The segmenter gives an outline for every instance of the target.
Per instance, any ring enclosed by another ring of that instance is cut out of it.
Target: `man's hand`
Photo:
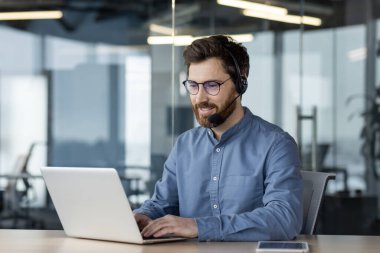
[[[137,213],[135,213],[134,216],[138,226],[141,232],[146,226],[147,226],[150,221],[152,221],[148,216],[143,214]]]
[[[169,234],[172,235],[190,238],[194,238],[198,236],[198,230],[197,225],[194,219],[190,218],[184,218],[176,216],[170,215],[165,216],[149,222],[149,224],[142,230],[141,234],[145,237],[161,237]]]

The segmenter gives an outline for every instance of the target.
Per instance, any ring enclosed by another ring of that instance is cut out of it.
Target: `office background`
[[[238,1],[196,0],[85,1],[3,0],[0,4],[0,19],[3,12],[50,10],[60,10],[64,16],[57,19],[17,20],[0,20],[0,163],[1,211],[0,226],[16,228],[61,228],[39,172],[41,166],[113,167],[118,170],[131,202],[137,206],[151,195],[154,183],[160,176],[163,164],[176,138],[180,133],[197,125],[185,89],[179,84],[187,77],[182,58],[183,47],[194,38],[214,34],[231,34],[248,48],[251,65],[248,90],[242,102],[256,114],[288,131],[298,142],[302,153],[303,169],[336,172],[338,178],[328,186],[317,232],[328,234],[380,234],[380,134],[379,130],[380,116],[379,105],[380,88],[380,0],[327,0],[245,1],[280,8],[268,10],[259,5],[240,7],[230,6]]]

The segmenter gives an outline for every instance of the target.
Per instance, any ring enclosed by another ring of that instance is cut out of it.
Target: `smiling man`
[[[184,50],[184,57],[188,72],[188,79],[183,82],[189,94],[195,116],[200,126],[192,129],[179,136],[165,164],[162,178],[157,182],[153,197],[133,212],[144,237],[161,237],[169,234],[191,238],[197,238],[201,241],[246,241],[269,240],[288,240],[294,238],[300,231],[302,224],[302,180],[300,174],[300,163],[297,145],[291,136],[278,127],[256,116],[247,108],[242,106],[241,99],[248,86],[247,79],[249,72],[249,57],[244,47],[227,36],[217,35],[206,38],[198,39]]]

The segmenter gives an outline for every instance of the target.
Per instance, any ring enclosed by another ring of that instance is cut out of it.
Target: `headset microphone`
[[[215,127],[223,123],[226,119],[220,113],[216,113],[212,115],[211,115],[207,118],[208,122],[214,126],[212,127]],[[233,100],[225,109],[226,110],[234,103],[237,98],[241,96],[241,94],[240,94],[235,98]]]

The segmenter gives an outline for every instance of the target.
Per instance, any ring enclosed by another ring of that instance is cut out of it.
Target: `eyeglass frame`
[[[219,94],[220,90],[220,86],[225,83],[233,77],[229,77],[229,78],[222,82],[221,82],[214,80],[209,80],[202,83],[199,83],[195,81],[188,79],[182,82],[182,83],[189,94],[193,95],[197,95],[199,92],[199,85],[202,84],[204,89],[206,92],[208,94],[212,96],[217,96]],[[218,92],[215,94],[210,94],[207,89],[204,85],[211,82],[216,83],[218,86]],[[186,84],[189,80],[190,81],[197,85],[197,92],[193,94],[193,93],[190,92]]]

